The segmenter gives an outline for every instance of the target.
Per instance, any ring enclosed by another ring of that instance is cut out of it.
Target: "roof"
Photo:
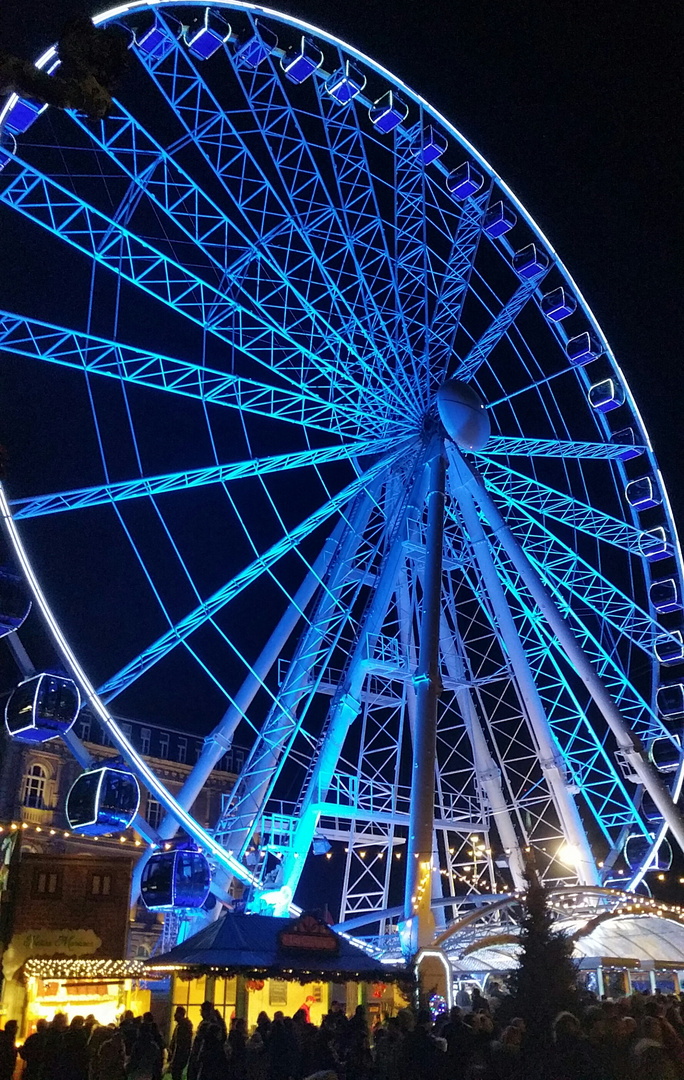
[[[369,953],[313,916],[306,915],[293,919],[254,914],[235,914],[227,912],[217,920],[163,955],[147,960],[146,967],[158,970],[178,969],[190,971],[220,969],[228,975],[239,974],[307,981],[304,977],[320,977],[324,980],[386,982],[411,979],[407,968],[385,965]]]

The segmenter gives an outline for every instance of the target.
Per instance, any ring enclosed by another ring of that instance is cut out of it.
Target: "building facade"
[[[81,864],[90,866],[89,874],[94,882],[102,859],[112,867],[109,876],[102,870],[101,878],[112,890],[116,881],[117,896],[125,866],[129,890],[131,868],[146,848],[145,842],[132,831],[90,839],[72,833],[65,815],[66,798],[70,788],[82,770],[60,738],[37,744],[20,743],[3,732],[0,771],[0,826],[6,834],[11,828],[22,830],[22,860],[44,857],[52,861],[52,880],[59,880],[59,891],[81,888],[77,881]],[[201,752],[203,739],[180,731],[129,719],[117,719],[121,729],[174,796],[180,790]],[[221,811],[223,799],[231,790],[248,751],[235,746],[224,755],[202,789],[192,810],[195,819],[206,828],[213,829]],[[138,904],[129,923],[128,940],[109,956],[146,958],[159,944],[163,921]],[[74,730],[94,760],[105,762],[119,759],[118,751],[111,745],[95,720],[83,709]],[[142,790],[140,810],[152,828],[158,828],[164,812],[157,800]],[[41,871],[21,882],[28,897],[37,890]],[[101,895],[95,910],[102,910],[105,893]]]

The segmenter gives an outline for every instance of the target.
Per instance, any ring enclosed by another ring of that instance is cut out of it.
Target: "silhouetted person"
[[[155,1036],[152,1026],[148,1024],[141,1024],[137,1038],[133,1044],[132,1050],[126,1068],[126,1076],[131,1080],[161,1080],[162,1074],[163,1055]]]
[[[36,1022],[36,1031],[28,1037],[23,1045],[18,1051],[25,1064],[22,1080],[48,1080],[44,1073],[46,1050],[48,1035],[48,1021],[42,1018]]]
[[[84,1016],[75,1016],[61,1038],[61,1059],[59,1063],[58,1072],[54,1075],[61,1080],[88,1080],[88,1066],[89,1056],[87,1046],[88,1046],[89,1032],[85,1025]],[[53,1080],[52,1076],[49,1080]]]
[[[13,1020],[8,1020],[5,1024],[4,1030],[0,1034],[0,1080],[12,1080],[13,1073],[15,1068],[17,1056],[17,1049],[15,1044],[17,1028],[17,1022]]]
[[[175,1009],[174,1018],[176,1025],[172,1035],[169,1050],[169,1064],[172,1080],[181,1080],[183,1071],[187,1065],[190,1057],[193,1033],[193,1025],[186,1015],[185,1007],[179,1006]]]

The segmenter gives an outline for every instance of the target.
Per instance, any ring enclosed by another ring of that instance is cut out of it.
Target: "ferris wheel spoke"
[[[333,434],[344,433],[348,436],[359,436],[359,425],[351,419],[345,420],[332,407],[289,390],[228,374],[190,362],[139,349],[116,342],[0,310],[0,348],[15,354],[56,364],[182,396]]]
[[[371,512],[372,504],[379,496],[379,479],[365,499],[356,503],[350,515],[350,526],[339,545],[326,582],[326,587],[303,634],[278,690],[278,694],[258,734],[217,826],[217,833],[225,847],[238,851],[244,850],[263,819],[264,810],[282,769],[288,752],[301,732],[326,667],[345,628],[352,623],[352,609],[358,604],[363,588],[361,580],[350,588],[349,579]]]
[[[353,482],[348,485],[274,545],[192,611],[99,688],[98,694],[108,701],[117,696],[196,630],[218,614],[222,609],[264,573],[268,572],[286,553],[294,549],[309,535],[341,509],[385,471],[398,456],[395,452],[378,461]]]
[[[566,592],[591,609],[599,619],[610,625],[652,657],[656,637],[668,637],[667,631],[656,620],[616,587],[604,576],[529,514],[513,513],[506,516],[507,522],[530,560],[552,586],[555,594]]]
[[[295,287],[297,276],[284,271],[263,242],[259,244],[239,232],[237,224],[228,218],[171,156],[121,104],[116,103],[116,112],[97,128],[73,115],[74,120],[94,144],[107,154],[124,172],[135,186],[177,226],[218,269],[221,275],[220,293],[242,294],[277,325],[284,306],[288,312],[288,334],[299,343],[304,352],[327,357],[329,365],[336,370],[335,384],[349,382],[350,355],[356,365],[364,363],[355,351],[353,340],[344,337],[300,289]],[[67,172],[69,159],[68,149],[63,149]],[[235,248],[244,248],[235,258]]]
[[[642,783],[680,846],[684,849],[684,821],[672,800],[672,796],[646,755],[642,744],[636,741],[626,719],[611,696],[608,688],[583,650],[568,621],[559,608],[556,600],[506,524],[498,508],[487,491],[454,447],[449,447],[449,456],[451,467],[459,478],[461,488],[474,498],[520,576],[555,635],[568,660],[587,688],[613,734],[626,764],[631,770],[638,782]]]
[[[358,115],[353,101],[346,106],[341,106],[318,84],[318,99],[328,149],[335,168],[335,175],[344,225],[344,235],[356,265],[360,281],[367,281],[371,287],[361,296],[367,311],[366,322],[376,340],[381,340],[385,363],[393,364],[394,376],[404,382],[411,372],[415,380],[417,376],[402,308],[394,265],[375,189],[375,180],[369,164]],[[419,387],[413,383],[413,395],[421,393]],[[344,66],[344,56],[339,53],[340,66]]]
[[[375,303],[369,284],[365,281],[353,259],[349,241],[323,186],[319,189],[323,210],[313,215],[304,190],[299,191],[299,202],[292,201],[297,189],[284,195],[276,189],[254,157],[245,140],[211,92],[190,58],[167,28],[170,49],[156,58],[136,50],[139,59],[170,105],[231,199],[253,229],[258,245],[265,242],[283,261],[288,278],[296,276],[305,292],[315,289],[315,306],[331,305],[331,318],[337,318],[365,357],[365,366],[361,374],[375,386],[379,385],[374,363],[382,361],[373,327],[364,324],[367,307]],[[299,143],[299,150],[307,143],[302,136]],[[269,85],[275,87],[274,73]]]
[[[227,483],[240,479],[256,477],[335,462],[347,461],[356,456],[374,455],[388,451],[389,443],[368,441],[279,455],[186,471],[147,477],[13,500],[10,504],[15,519],[29,518],[109,504],[116,502],[180,491],[216,483]]]
[[[463,479],[450,451],[449,484],[463,522],[476,565],[487,593],[525,705],[527,719],[536,747],[545,782],[552,796],[567,841],[572,844],[577,853],[577,871],[580,881],[585,884],[598,884],[599,877],[577,806],[565,782],[557,744],[530,667],[527,655],[515,624],[473,496]]]
[[[596,539],[604,541],[635,555],[643,556],[657,543],[654,539],[632,525],[607,514],[498,462],[480,460],[479,470],[487,488],[508,504],[555,519]]]
[[[594,459],[619,460],[624,457],[625,447],[616,443],[610,443],[526,438],[522,437],[491,435],[484,449],[475,452],[478,457],[502,456],[507,458],[516,457],[547,457],[565,459]],[[634,445],[634,453],[645,451],[647,447]]]
[[[481,236],[484,216],[490,197],[490,189],[484,194],[464,200],[460,218],[441,283],[438,297],[426,337],[427,364],[438,379],[446,369],[453,350],[453,345],[459,325],[465,299]]]
[[[636,825],[647,836],[649,830],[641,820],[633,802],[601,739],[587,717],[587,705],[579,700],[564,673],[557,654],[555,638],[535,616],[534,607],[516,573],[497,550],[495,554],[501,577],[505,582],[511,601],[511,609],[516,620],[541,697],[545,703],[550,724],[570,769],[574,783],[578,786],[598,825],[611,845],[615,844],[625,826]]]
[[[328,389],[330,373],[323,360],[303,354],[297,345],[256,311],[250,311],[236,301],[222,296],[215,288],[159,251],[34,168],[15,159],[19,165],[19,173],[0,194],[0,200],[90,257],[242,352],[248,358],[276,373],[306,396],[322,402],[301,375],[311,367],[319,367],[324,384],[321,388],[324,392]],[[355,408],[349,400],[348,407]]]
[[[458,366],[455,377],[463,381],[468,381],[474,378],[480,368],[487,360],[497,345],[508,332],[520,313],[539,287],[548,270],[529,279],[523,280],[481,336]]]

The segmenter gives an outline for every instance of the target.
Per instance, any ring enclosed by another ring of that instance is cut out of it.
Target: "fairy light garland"
[[[128,835],[110,833],[99,836],[89,836],[76,832],[48,826],[32,825],[26,822],[10,822],[0,824],[0,834],[19,832],[28,834],[33,833],[38,834],[42,840],[58,840],[69,839],[89,843],[94,842],[109,841],[113,846],[117,841],[121,844],[127,843],[136,848],[146,847],[150,850],[157,850],[159,845],[149,844],[134,833]]]
[[[64,959],[35,958],[26,960],[24,966],[24,973],[27,978],[39,978],[45,980],[92,979],[101,980],[126,978],[139,979],[145,976],[147,970],[144,963],[138,960],[92,958]]]

